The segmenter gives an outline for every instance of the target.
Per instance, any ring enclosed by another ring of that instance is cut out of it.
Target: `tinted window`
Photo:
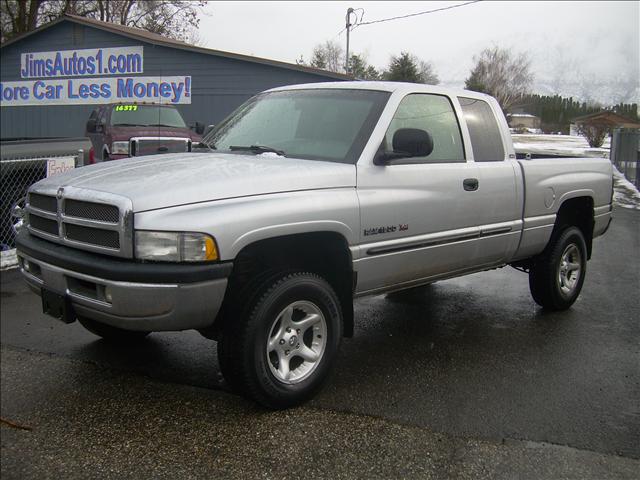
[[[448,162],[465,162],[465,157],[459,125],[449,98],[440,95],[424,94],[409,94],[402,100],[394,116],[386,133],[382,148],[386,151],[392,151],[393,137],[397,130],[407,128],[426,130],[432,136],[434,147],[430,155],[423,157],[415,157],[407,158],[407,163],[431,162],[435,163]]]
[[[487,102],[481,100],[461,97],[459,99],[471,139],[475,162],[496,161],[504,161],[505,154],[501,135],[495,117],[491,108]]]
[[[285,156],[313,160],[325,160],[348,163],[355,163],[364,146],[389,94],[380,91],[337,89],[310,89],[306,90],[289,90],[264,93],[251,99],[239,108],[203,140],[207,143],[215,145],[216,150],[229,151],[231,146],[261,145],[276,148],[285,152]]]
[[[107,110],[103,108],[102,108],[97,111],[97,124],[100,125],[104,126],[106,122],[106,114]]]
[[[111,125],[116,126],[162,126],[178,128],[186,128],[186,124],[177,109],[170,107],[164,107],[149,105],[128,105],[124,104],[114,106],[111,115]]]

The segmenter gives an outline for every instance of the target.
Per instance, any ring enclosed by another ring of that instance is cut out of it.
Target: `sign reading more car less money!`
[[[0,82],[0,106],[5,107],[11,106],[101,104],[120,102],[145,102],[179,104],[191,104],[191,76],[136,76],[144,73],[143,63],[144,55],[142,45],[129,47],[88,49],[21,53],[20,80]]]

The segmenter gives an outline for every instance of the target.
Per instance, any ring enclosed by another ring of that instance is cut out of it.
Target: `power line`
[[[473,0],[461,4],[444,7],[427,11],[420,12],[399,16],[384,19],[376,20],[365,22],[358,23],[352,28],[354,29],[360,26],[391,21],[401,19],[417,16],[456,8],[480,2],[481,0]]]

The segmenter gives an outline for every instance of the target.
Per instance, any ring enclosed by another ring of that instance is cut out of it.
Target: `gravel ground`
[[[142,376],[103,368],[83,362],[2,347],[2,418],[29,429],[25,430],[1,424],[1,474],[3,479],[170,478],[350,478],[393,478],[524,479],[533,478],[612,479],[637,478],[640,461],[548,444],[507,440],[496,442],[454,437],[433,432],[428,429],[396,424],[379,418],[304,407],[282,412],[267,412],[234,396],[218,391],[154,381]]]

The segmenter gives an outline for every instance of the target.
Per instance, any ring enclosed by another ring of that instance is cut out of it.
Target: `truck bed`
[[[602,234],[606,229],[610,215],[612,187],[612,167],[610,161],[604,158],[581,157],[569,158],[545,158],[517,161],[524,179],[523,234],[515,259],[526,258],[539,252],[541,245],[545,245],[551,234],[559,207],[565,201],[573,198],[589,196],[593,198],[594,220],[594,237]]]

